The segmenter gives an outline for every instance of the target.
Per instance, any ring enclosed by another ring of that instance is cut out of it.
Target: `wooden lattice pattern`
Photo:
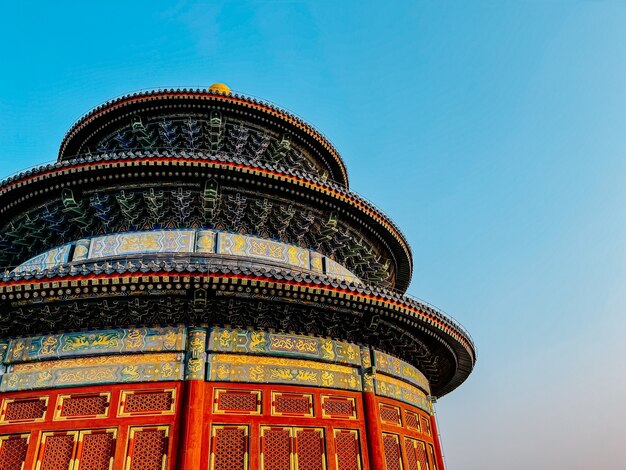
[[[437,470],[437,463],[435,452],[433,447],[432,444],[428,444],[428,448],[430,459],[431,464],[432,466],[432,470]]]
[[[398,408],[389,406],[381,405],[380,408],[380,415],[382,420],[388,422],[396,424],[400,424],[400,412]]]
[[[291,466],[291,432],[290,428],[265,428],[263,434],[262,440],[263,466],[263,470],[290,470]]]
[[[258,398],[256,394],[252,393],[230,392],[223,392],[219,394],[218,403],[218,411],[237,411],[254,412],[257,410],[258,402]]]
[[[360,459],[358,437],[358,431],[336,431],[335,435],[335,439],[337,470],[360,470]]]
[[[290,414],[309,414],[311,410],[311,397],[308,395],[278,394],[276,394],[274,404],[275,412],[283,414],[283,413]]]
[[[43,447],[43,454],[40,458],[40,470],[68,470],[73,458],[75,443],[75,434],[60,434],[58,435],[51,435],[47,436]]]
[[[430,423],[429,421],[426,417],[422,416],[421,418],[421,422],[422,426],[421,427],[421,431],[427,434],[427,435],[431,435]]]
[[[402,470],[401,451],[398,440],[397,436],[390,434],[383,434],[383,443],[385,458],[386,470]]]
[[[226,427],[215,428],[214,439],[214,465],[211,470],[245,470],[246,466],[247,442],[247,429],[244,427]]]
[[[407,470],[427,470],[418,466],[418,459],[414,441],[410,439],[405,439],[405,450],[406,458]]]
[[[6,403],[4,418],[5,421],[12,421],[33,420],[40,419],[44,417],[47,405],[47,401],[44,399],[35,398],[37,399],[17,400]]]
[[[354,407],[352,399],[337,397],[325,397],[323,404],[325,413],[329,415],[342,416],[354,416]]]
[[[149,413],[163,411],[169,411],[173,403],[173,395],[171,391],[152,391],[150,392],[142,392],[130,393],[125,396],[124,407],[124,413]]]
[[[65,397],[62,402],[62,405],[59,416],[63,417],[71,417],[96,416],[106,414],[109,404],[107,395],[91,395],[89,396],[77,396]]]
[[[406,411],[405,416],[405,423],[407,427],[412,428],[420,432],[420,428],[419,417],[416,413],[408,411]]]
[[[323,431],[318,429],[297,429],[296,436],[297,470],[324,470],[324,454]]]
[[[417,459],[421,466],[421,470],[430,470],[430,469],[426,452],[425,444],[421,441],[417,441],[416,445]]]
[[[130,470],[161,470],[163,465],[163,459],[167,452],[167,435],[165,430],[161,429],[146,429],[135,431],[133,438],[134,439],[131,460]]]
[[[10,437],[0,439],[0,470],[22,470],[22,466],[26,457],[28,446],[28,438],[24,436],[8,436]]]
[[[82,450],[79,457],[79,465],[77,470],[110,470],[115,448],[115,439],[112,432],[98,432],[96,433],[87,433],[83,435],[82,444]]]

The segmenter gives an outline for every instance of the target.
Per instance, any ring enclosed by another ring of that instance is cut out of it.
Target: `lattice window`
[[[429,470],[430,468],[428,462],[425,444],[421,441],[417,441],[416,446],[417,455],[417,459],[421,466],[421,470]],[[436,464],[433,468],[436,470]]]
[[[380,415],[382,420],[390,424],[401,425],[400,408],[383,404],[380,404]]]
[[[428,470],[430,469],[427,458],[425,445],[423,442],[413,439],[405,438],[405,452],[406,456],[407,470]]]
[[[119,416],[124,416],[140,414],[170,414],[174,412],[175,396],[174,390],[152,390],[148,391],[122,391]]]
[[[313,400],[312,395],[304,394],[291,394],[287,393],[273,392],[272,395],[273,415],[288,415],[313,416]]]
[[[296,466],[297,470],[325,470],[324,434],[322,429],[302,428],[295,428],[296,448]]]
[[[385,458],[386,470],[403,470],[401,455],[401,451],[399,443],[399,439],[397,435],[391,434],[383,433],[383,443]]]
[[[7,399],[3,401],[1,417],[1,422],[36,421],[40,421],[44,419],[47,407],[48,399],[46,396],[45,398]]]
[[[322,401],[323,417],[330,417],[356,418],[355,399],[350,397],[328,396],[322,396]]]
[[[435,452],[432,444],[428,444],[428,449],[429,459],[432,469],[433,470],[437,470],[438,467]]]
[[[412,428],[418,431],[420,431],[421,430],[420,425],[420,420],[419,416],[415,413],[410,411],[406,411],[405,414],[405,423],[408,428]]]
[[[100,417],[107,417],[110,399],[108,394],[92,394],[90,395],[63,395],[59,397],[59,404],[57,407],[57,415],[54,417],[58,419]]]
[[[130,433],[129,460],[125,470],[163,470],[167,456],[169,429],[167,426],[153,427],[131,428]]]
[[[292,452],[291,444],[292,432],[291,428],[273,427],[263,427],[261,430],[261,441],[262,453],[261,457],[262,465],[262,470],[291,470]]]
[[[337,470],[361,470],[361,462],[359,440],[359,435],[357,430],[334,430],[335,445],[336,451],[336,462]]]
[[[38,470],[69,470],[75,455],[75,449],[77,440],[78,432],[67,432],[65,433],[44,433],[41,440],[41,444],[38,462]]]
[[[19,435],[0,436],[0,470],[22,470],[22,467],[25,460],[28,448],[29,434]]]
[[[430,436],[431,434],[430,424],[429,419],[423,416],[421,418],[421,431]]]
[[[260,414],[261,410],[261,391],[243,391],[223,390],[215,389],[214,412],[217,413],[235,413],[256,414]]]
[[[77,470],[111,470],[113,463],[115,448],[115,430],[93,432],[89,431],[81,433],[77,462],[73,469]]]
[[[212,436],[213,440],[211,470],[246,470],[248,462],[248,430],[247,426],[213,426]]]

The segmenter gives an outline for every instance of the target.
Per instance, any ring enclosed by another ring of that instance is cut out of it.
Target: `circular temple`
[[[124,96],[95,108],[75,123],[62,141],[57,163],[25,171],[0,183],[0,264],[5,266],[0,282],[0,464],[10,462],[9,468],[119,469],[208,468],[215,470],[282,469],[443,469],[432,401],[459,386],[473,370],[476,350],[468,333],[442,312],[404,294],[411,279],[412,254],[405,238],[389,217],[350,190],[343,160],[325,137],[300,119],[272,105],[231,93],[227,85],[215,84],[205,90],[159,90]]]

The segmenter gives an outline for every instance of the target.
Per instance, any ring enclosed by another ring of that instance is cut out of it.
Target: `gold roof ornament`
[[[218,93],[228,95],[232,94],[231,93],[231,89],[226,84],[220,83],[214,83],[209,87],[209,91],[214,93]]]

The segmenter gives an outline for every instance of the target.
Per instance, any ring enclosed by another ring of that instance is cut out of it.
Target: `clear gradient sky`
[[[2,1],[0,99],[0,176],[55,158],[61,136],[79,115],[109,98],[138,89],[162,86],[206,86],[220,80],[238,91],[267,99],[301,115],[327,135],[339,149],[347,164],[352,188],[384,209],[404,231],[414,251],[415,271],[409,292],[445,309],[470,330],[478,347],[478,366],[465,384],[438,402],[438,413],[448,470],[626,469],[626,368],[623,363],[626,335],[626,1],[555,0],[418,0],[400,3],[332,1],[184,2],[180,1],[30,2]]]

